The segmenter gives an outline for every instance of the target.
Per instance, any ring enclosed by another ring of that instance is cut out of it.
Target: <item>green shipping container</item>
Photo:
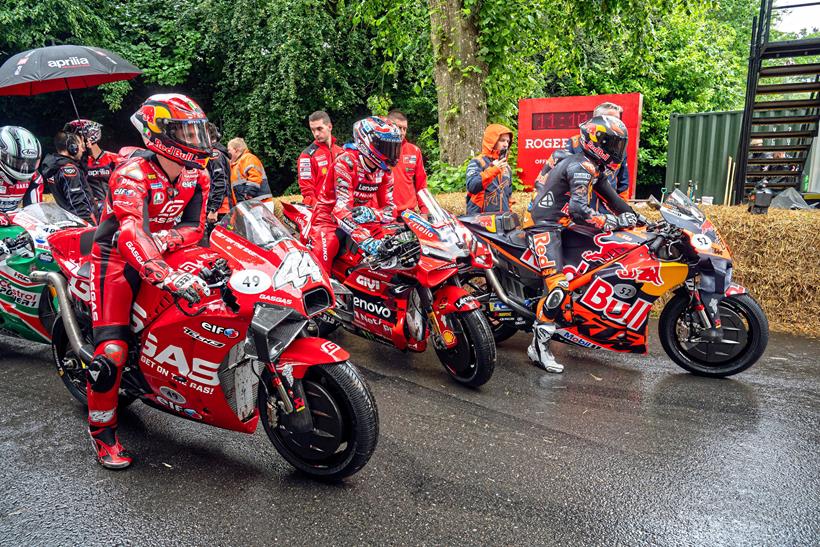
[[[734,175],[735,164],[742,121],[742,111],[729,111],[688,114],[672,114],[670,120],[668,158],[665,183],[665,188],[670,191],[677,187],[686,193],[690,179],[696,186],[696,197],[711,196],[714,204],[723,204],[727,188]]]

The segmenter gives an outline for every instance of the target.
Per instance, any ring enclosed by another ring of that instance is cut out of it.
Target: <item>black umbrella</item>
[[[132,79],[142,73],[139,69],[116,54],[100,48],[74,45],[58,45],[29,50],[18,54],[7,60],[0,68],[0,95],[21,95],[28,96],[57,91],[68,90],[77,118],[80,117],[70,90],[97,86],[104,83]]]

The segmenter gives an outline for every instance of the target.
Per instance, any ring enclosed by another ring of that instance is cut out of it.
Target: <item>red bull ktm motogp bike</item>
[[[689,372],[710,377],[724,377],[739,373],[753,365],[764,353],[768,340],[768,321],[761,307],[743,287],[732,281],[732,259],[728,247],[702,211],[682,192],[676,191],[668,195],[663,205],[652,199],[649,205],[661,211],[661,222],[630,230],[596,233],[573,224],[562,233],[565,273],[569,281],[569,291],[557,314],[555,340],[587,348],[646,354],[648,317],[654,301],[665,294],[673,292],[660,314],[659,333],[663,348],[674,362]],[[521,330],[530,332],[535,318],[534,307],[542,295],[543,284],[534,255],[528,246],[526,232],[518,228],[514,215],[482,215],[460,218],[464,224],[492,248],[495,266],[490,270],[465,274],[463,280],[483,306],[498,343]]]

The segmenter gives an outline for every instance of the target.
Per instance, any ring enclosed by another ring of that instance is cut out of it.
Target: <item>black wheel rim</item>
[[[348,431],[345,418],[343,413],[330,392],[318,383],[308,380],[302,380],[308,404],[314,424],[313,431],[303,434],[295,433],[289,430],[281,421],[274,431],[288,450],[301,459],[310,462],[323,462],[334,459],[339,455],[344,453],[348,445],[347,439]]]
[[[460,318],[451,315],[446,318],[451,324],[451,328],[457,339],[457,343],[453,348],[449,349],[437,350],[438,357],[450,374],[460,379],[469,380],[475,375],[476,369],[476,360],[471,341],[468,336]]]
[[[698,364],[708,367],[720,367],[736,360],[747,351],[750,345],[750,319],[746,310],[730,300],[725,299],[719,303],[719,310],[723,334],[723,339],[717,342],[705,341],[700,338],[700,327],[694,311],[690,309],[684,310],[677,320],[675,342],[679,351],[689,359]]]

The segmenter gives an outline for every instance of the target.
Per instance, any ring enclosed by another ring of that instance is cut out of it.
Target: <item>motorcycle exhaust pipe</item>
[[[83,337],[69,300],[67,287],[65,277],[61,274],[56,272],[33,271],[29,274],[29,278],[36,282],[47,283],[55,289],[59,305],[59,313],[63,320],[64,327],[73,351],[85,362],[89,364],[93,357],[93,348],[89,345],[83,344]]]
[[[531,311],[510,297],[502,287],[492,268],[485,271],[485,276],[493,290],[500,299],[503,302],[517,313],[530,321],[535,321],[536,317],[534,312]]]

